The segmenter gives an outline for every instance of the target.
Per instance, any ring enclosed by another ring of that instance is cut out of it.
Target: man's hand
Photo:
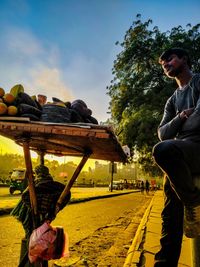
[[[180,114],[180,118],[182,119],[186,119],[194,112],[194,108],[190,108],[190,109],[183,110]]]

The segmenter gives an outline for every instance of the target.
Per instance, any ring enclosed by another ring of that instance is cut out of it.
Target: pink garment
[[[63,232],[63,234],[62,238],[64,238],[64,242],[60,243],[59,244],[58,236],[58,232],[60,228],[53,227],[47,222],[46,222],[33,231],[30,237],[29,244],[29,259],[31,263],[35,262],[39,260],[44,260],[57,259],[63,256],[67,257],[69,256],[68,245],[68,238],[67,234]]]

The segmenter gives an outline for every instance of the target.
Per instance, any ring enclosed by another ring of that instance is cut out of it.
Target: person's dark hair
[[[163,52],[159,58],[159,64],[162,60],[166,60],[173,54],[177,55],[180,59],[181,58],[185,56],[187,59],[187,63],[190,69],[191,67],[191,63],[188,52],[185,50],[181,48],[171,48]]]

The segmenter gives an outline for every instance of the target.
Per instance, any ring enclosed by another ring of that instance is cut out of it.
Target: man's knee
[[[173,141],[167,140],[159,143],[154,146],[153,151],[152,153],[155,160],[157,162],[163,159],[170,159],[174,157],[177,157],[178,150],[175,145]]]

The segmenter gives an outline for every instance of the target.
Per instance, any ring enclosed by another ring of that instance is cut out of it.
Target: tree
[[[153,164],[151,156],[152,147],[158,142],[157,133],[157,128],[162,116],[164,105],[167,99],[173,92],[176,85],[174,81],[169,79],[164,76],[161,68],[158,63],[158,59],[162,52],[170,47],[181,47],[187,50],[191,57],[194,72],[200,72],[200,24],[193,26],[190,24],[187,25],[187,30],[180,26],[172,28],[171,31],[161,32],[156,25],[152,28],[152,19],[145,22],[141,22],[141,15],[138,14],[130,29],[126,32],[123,43],[115,43],[121,46],[122,50],[117,56],[113,68],[113,79],[107,89],[111,100],[109,106],[116,133],[118,133],[121,142],[128,145],[132,151],[136,151],[139,161],[145,170],[149,172],[159,171],[157,168],[152,168]]]
[[[25,168],[25,165],[23,156],[20,156],[16,154],[2,154],[4,155],[0,155],[0,177],[2,181],[4,181],[9,180],[10,176],[10,171],[11,173],[14,168]]]

